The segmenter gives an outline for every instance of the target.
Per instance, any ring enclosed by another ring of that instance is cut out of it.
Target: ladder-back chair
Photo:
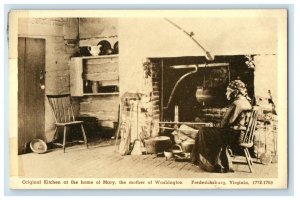
[[[242,130],[241,130],[239,142],[239,145],[243,150],[249,169],[252,174],[252,167],[253,163],[249,150],[253,145],[254,143],[254,132],[256,128],[257,121],[258,109],[259,108],[255,107],[251,110],[247,111],[245,111],[245,128]]]
[[[64,128],[63,135],[63,142],[62,147],[63,145],[63,150],[65,153],[66,140],[67,128],[73,126],[78,126],[80,125],[83,136],[84,142],[86,147],[88,148],[87,139],[83,125],[83,121],[76,121],[74,115],[70,94],[65,94],[61,95],[47,95],[48,100],[50,105],[52,109],[55,120],[55,126],[56,124],[55,133],[53,140],[56,137],[57,133],[58,127],[62,127]]]

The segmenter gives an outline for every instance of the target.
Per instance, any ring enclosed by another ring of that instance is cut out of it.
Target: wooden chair
[[[59,127],[63,127],[64,128],[63,141],[63,150],[65,153],[66,140],[67,128],[72,126],[76,126],[80,125],[84,140],[85,145],[88,149],[87,139],[83,125],[83,121],[76,121],[74,115],[71,100],[70,94],[65,94],[63,95],[47,95],[48,100],[52,109],[55,120],[56,129],[55,130],[55,134],[53,138],[55,138],[57,134],[57,131]]]
[[[252,110],[248,111],[245,112],[245,128],[241,130],[240,140],[239,141],[239,145],[243,150],[247,163],[249,167],[250,172],[252,173],[252,168],[253,162],[251,156],[249,152],[249,147],[250,149],[253,145],[254,137],[254,132],[256,128],[257,120],[258,110],[255,106]]]

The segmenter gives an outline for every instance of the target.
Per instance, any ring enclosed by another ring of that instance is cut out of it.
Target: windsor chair
[[[83,136],[84,142],[87,149],[89,147],[88,146],[86,134],[83,125],[83,121],[76,121],[74,115],[71,99],[70,94],[65,94],[61,95],[47,95],[48,100],[50,105],[52,109],[55,120],[55,125],[56,125],[54,138],[56,137],[58,130],[59,127],[63,127],[63,143],[62,145],[64,153],[65,151],[66,145],[66,141],[67,129],[72,126],[80,126]]]

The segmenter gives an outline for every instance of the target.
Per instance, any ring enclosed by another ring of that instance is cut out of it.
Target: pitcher
[[[100,49],[101,45],[97,45],[99,46],[89,46],[88,49],[91,55],[94,56],[98,56],[100,52]]]

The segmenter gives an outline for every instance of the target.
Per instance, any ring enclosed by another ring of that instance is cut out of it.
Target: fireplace
[[[210,122],[217,126],[222,118],[228,104],[225,94],[228,83],[232,80],[240,79],[246,84],[250,98],[255,102],[254,95],[254,67],[251,63],[251,56],[239,55],[233,56],[216,56],[214,61],[207,61],[205,57],[175,57],[153,58],[148,58],[151,65],[152,90],[152,118],[161,121],[171,121],[178,120],[181,122],[193,122],[197,121]],[[200,98],[196,99],[196,91],[200,92]]]

